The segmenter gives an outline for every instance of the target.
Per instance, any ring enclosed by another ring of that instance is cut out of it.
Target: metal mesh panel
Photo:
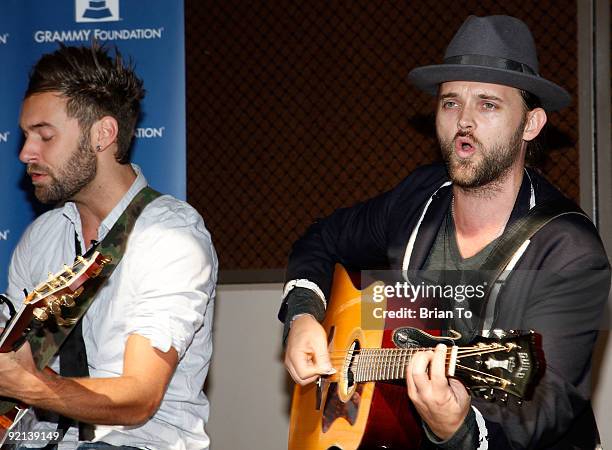
[[[405,78],[412,67],[441,62],[445,47],[467,15],[509,14],[519,17],[530,26],[538,46],[542,75],[564,86],[575,97],[571,107],[550,116],[549,146],[555,147],[541,170],[571,198],[578,199],[577,109],[576,102],[576,0],[480,1],[330,2],[259,2],[252,4],[234,0],[221,2],[186,0],[186,17],[188,164],[188,200],[202,213],[216,243],[222,270],[283,268],[292,242],[317,218],[391,188],[417,166],[440,159],[433,123],[433,99],[412,87]]]

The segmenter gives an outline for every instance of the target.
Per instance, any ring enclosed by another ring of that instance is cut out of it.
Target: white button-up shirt
[[[204,429],[209,415],[209,403],[202,390],[212,354],[212,320],[218,264],[210,235],[197,211],[186,203],[166,195],[156,199],[147,206],[139,217],[131,234],[123,258],[105,285],[101,288],[83,319],[83,334],[91,377],[116,377],[121,376],[126,340],[133,333],[149,339],[152,346],[165,353],[172,347],[178,352],[179,362],[159,409],[149,421],[138,427],[110,426],[96,426],[95,439],[115,445],[126,445],[150,449],[207,449],[210,441]],[[49,272],[59,272],[65,264],[71,264],[75,257],[75,231],[83,249],[90,247],[84,244],[79,213],[74,203],[70,202],[42,215],[29,226],[15,249],[10,266],[8,295],[18,306],[23,298],[22,289],[30,291],[47,279]],[[98,231],[98,240],[103,239],[133,198],[147,183],[139,168],[134,166],[138,176],[129,190],[101,224]],[[75,449],[77,432],[72,428],[60,448]],[[54,431],[57,424],[39,421],[34,426],[35,430]]]

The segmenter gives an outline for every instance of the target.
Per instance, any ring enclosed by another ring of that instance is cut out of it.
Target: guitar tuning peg
[[[484,392],[482,396],[483,398],[484,399],[491,402],[495,401],[495,393],[494,389],[490,389],[490,390]]]
[[[499,401],[503,404],[507,404],[508,400],[508,393],[504,393],[499,397]]]
[[[405,332],[401,331],[400,331],[396,333],[396,337],[399,342],[403,343],[407,342],[408,338],[408,336]]]
[[[44,308],[38,307],[33,309],[32,313],[35,318],[39,321],[41,322],[45,322],[49,317],[48,313]]]
[[[72,308],[75,304],[74,298],[73,296],[68,294],[63,294],[60,298],[61,305],[67,307]]]

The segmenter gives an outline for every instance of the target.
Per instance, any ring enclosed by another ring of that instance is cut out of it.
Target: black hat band
[[[484,55],[462,55],[446,58],[444,61],[445,64],[473,65],[508,70],[530,74],[532,75],[539,76],[532,68],[525,64],[512,60]]]

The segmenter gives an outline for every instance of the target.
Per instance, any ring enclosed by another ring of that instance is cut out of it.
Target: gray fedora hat
[[[439,83],[450,81],[473,81],[505,85],[528,91],[540,99],[545,110],[553,111],[560,109],[570,104],[571,98],[567,91],[556,84],[541,77],[538,72],[539,67],[535,44],[530,31],[525,23],[518,19],[510,16],[497,15],[483,17],[469,16],[454,36],[446,51],[443,64],[419,67],[412,70],[407,76],[418,88],[432,95],[436,95]]]

